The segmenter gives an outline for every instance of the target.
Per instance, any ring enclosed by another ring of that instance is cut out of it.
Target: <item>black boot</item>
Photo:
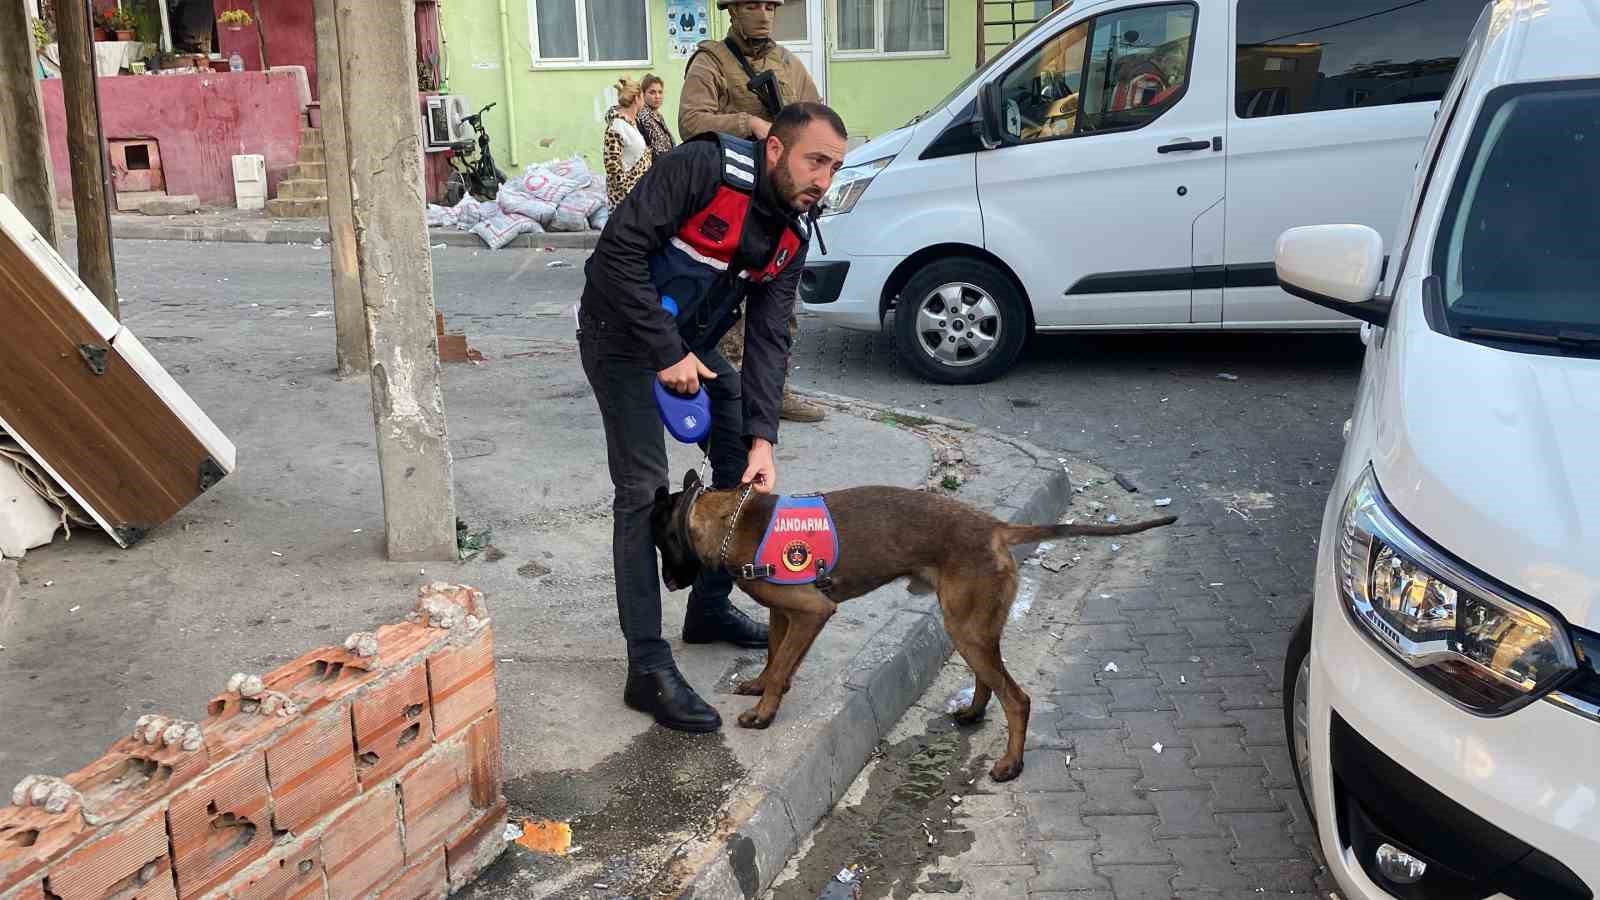
[[[753,620],[729,603],[712,610],[691,608],[685,619],[683,637],[684,643],[697,644],[725,642],[744,648],[768,648],[768,625]]]
[[[624,703],[631,708],[652,714],[658,724],[671,729],[688,732],[710,732],[719,729],[722,723],[719,713],[699,696],[674,666],[651,672],[637,672],[630,668],[624,694]]]

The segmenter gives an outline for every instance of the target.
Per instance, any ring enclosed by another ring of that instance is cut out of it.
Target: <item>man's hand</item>
[[[770,123],[754,115],[749,115],[749,125],[755,141],[760,142],[766,139],[770,130]]]
[[[775,487],[776,473],[772,444],[764,438],[753,438],[748,455],[748,466],[740,480],[741,484],[753,484],[756,492],[764,494],[771,493]]]
[[[658,372],[658,380],[664,385],[675,392],[684,395],[694,395],[699,392],[701,380],[715,380],[717,375],[703,364],[695,354],[691,353],[672,366]]]

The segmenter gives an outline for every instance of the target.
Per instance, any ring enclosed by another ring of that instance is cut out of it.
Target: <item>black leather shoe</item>
[[[646,673],[629,672],[624,695],[624,703],[631,708],[651,714],[659,725],[679,731],[700,733],[718,730],[722,723],[719,713],[702,699],[674,667]]]
[[[736,608],[730,605],[718,611],[698,614],[691,613],[686,617],[682,636],[685,643],[698,644],[725,642],[744,648],[768,648],[768,626],[752,619]]]

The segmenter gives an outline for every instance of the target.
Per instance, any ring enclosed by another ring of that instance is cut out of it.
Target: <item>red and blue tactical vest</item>
[[[675,235],[648,258],[651,279],[660,296],[674,299],[678,329],[691,351],[700,351],[715,345],[738,318],[738,308],[751,284],[765,284],[776,279],[799,255],[810,239],[809,226],[803,217],[791,216],[769,259],[757,269],[750,262],[737,259],[757,183],[757,146],[751,142],[722,133],[696,139],[718,140],[721,152],[721,184],[709,205],[689,217]]]

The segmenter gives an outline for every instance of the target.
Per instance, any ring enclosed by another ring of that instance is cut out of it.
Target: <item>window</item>
[[[809,40],[808,15],[807,3],[802,2],[781,4],[777,9],[773,29],[773,40],[782,43],[803,43]]]
[[[836,48],[839,53],[864,55],[943,54],[946,48],[946,0],[837,0],[837,23]]]
[[[1441,99],[1459,59],[1460,52],[1484,5],[1483,0],[1315,0],[1239,0],[1236,58],[1236,116],[1254,118]]]
[[[1186,89],[1196,12],[1194,5],[1183,3],[1122,10],[1082,22],[1057,35],[1002,79],[999,90],[1004,130],[1014,140],[1025,143],[1102,131],[1137,128],[1153,120],[1177,103]]]
[[[1593,187],[1600,179],[1600,155],[1593,149],[1600,140],[1600,81],[1499,88],[1487,98],[1454,184],[1437,239],[1433,272],[1441,278],[1446,315],[1453,330],[1466,326],[1556,335],[1564,329],[1592,335],[1600,326],[1600,306],[1593,287],[1600,279],[1600,206],[1594,203]]]
[[[647,0],[534,0],[533,27],[534,64],[647,64],[649,60],[649,44]]]

